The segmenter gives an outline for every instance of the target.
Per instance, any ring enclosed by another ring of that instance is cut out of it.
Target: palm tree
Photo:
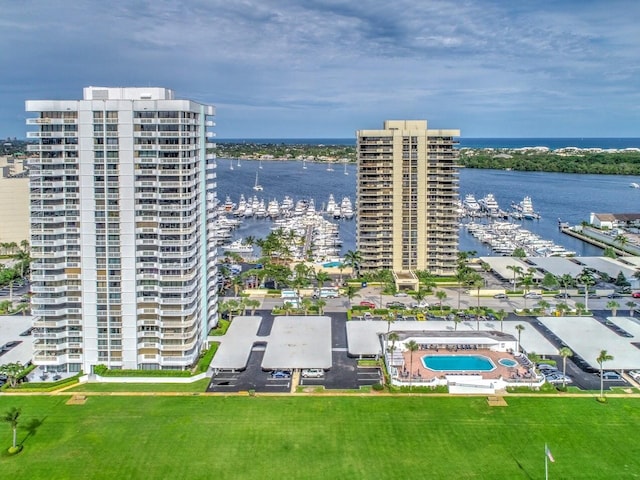
[[[624,234],[619,234],[614,238],[614,242],[618,244],[620,249],[624,254],[624,247],[628,244],[629,240]]]
[[[577,315],[580,316],[585,313],[585,307],[584,303],[580,302],[576,302],[575,304],[576,312],[577,310]]]
[[[394,349],[395,351],[395,344],[399,339],[399,335],[395,332],[390,332],[392,333],[388,333],[387,338],[388,341],[391,341],[391,345],[390,349],[391,353]]]
[[[13,433],[12,450],[16,451],[17,445],[17,434],[18,420],[22,411],[19,408],[13,407],[8,411],[6,412],[2,419],[5,422],[9,423]]]
[[[459,264],[456,270],[455,277],[458,284],[458,299],[457,306],[458,310],[460,309],[461,293],[462,288],[463,284],[466,284],[467,278],[470,272],[469,267],[463,263],[459,263]]]
[[[606,307],[612,311],[612,316],[614,316],[615,317],[617,313],[617,310],[620,306],[621,305],[617,302],[613,300],[612,300],[608,302],[607,303]]]
[[[614,357],[606,352],[608,350],[602,350],[596,360],[600,367],[600,398],[604,400],[603,379],[603,363],[606,361],[610,361],[614,359]]]
[[[631,301],[630,301],[625,304],[628,308],[629,306],[629,316],[633,317],[634,316],[634,312],[637,304],[635,302]]]
[[[567,357],[569,357],[573,356],[573,354],[572,350],[568,347],[563,347],[559,349],[559,354],[563,359],[563,389],[567,388],[566,387],[566,363]]]
[[[344,265],[349,266],[353,269],[354,277],[352,278],[359,278],[359,272],[360,266],[362,262],[362,256],[360,252],[356,250],[356,251],[349,250],[345,253],[344,260]]]
[[[589,310],[588,305],[588,299],[589,287],[596,284],[596,282],[590,270],[583,269],[581,273],[576,277],[576,281],[584,286],[585,302],[585,307],[587,311]]]
[[[502,309],[494,313],[496,317],[500,321],[501,331],[502,333],[503,331],[503,322],[506,317],[507,317],[508,313],[503,309]]]
[[[318,309],[319,316],[320,315],[322,315],[324,306],[326,306],[326,301],[325,301],[322,299],[317,299],[315,303]]]
[[[564,288],[565,298],[567,295],[567,290],[569,286],[573,285],[574,281],[573,277],[570,276],[572,275],[566,274],[561,275],[563,276],[557,277],[558,284],[562,287]]]
[[[313,304],[313,302],[308,298],[303,298],[301,302],[301,307],[302,307],[305,314],[306,315],[307,315],[310,309],[310,308]]]
[[[533,276],[530,274],[528,274],[522,277],[521,283],[524,287],[524,305],[525,311],[527,308],[527,295],[529,292],[533,283]]]
[[[513,288],[514,292],[516,290],[517,276],[519,276],[523,273],[523,269],[521,266],[517,265],[508,265],[506,268],[513,271],[514,276],[513,277]]]
[[[457,315],[455,315],[453,319],[454,323],[454,330],[457,331],[457,325],[463,320]]]
[[[440,313],[442,316],[443,310],[443,301],[447,299],[447,295],[445,291],[444,290],[440,290],[436,292],[436,297],[438,298],[439,302]]]
[[[520,352],[521,336],[522,331],[526,330],[525,329],[525,327],[521,324],[514,326],[518,333],[518,337],[517,352]]]
[[[387,314],[386,318],[387,324],[388,322],[387,334],[389,334],[391,324],[395,322],[395,317],[393,311],[389,311]]]
[[[245,305],[249,308],[251,308],[251,315],[255,315],[256,310],[259,306],[260,308],[261,303],[259,300],[253,299],[245,299]]]
[[[544,300],[540,300],[537,304],[537,307],[543,311],[546,314],[549,307],[550,307],[550,303],[548,301]]]
[[[410,353],[410,372],[409,381],[410,391],[412,388],[412,384],[413,368],[412,370],[413,364],[413,352],[418,351],[419,347],[415,340],[411,340],[405,344],[405,346]]]
[[[331,280],[331,276],[326,272],[324,271],[320,271],[315,274],[315,278],[317,282],[319,288],[322,288],[326,282]]]

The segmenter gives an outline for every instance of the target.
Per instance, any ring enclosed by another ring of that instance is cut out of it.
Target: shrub
[[[380,391],[384,390],[384,386],[383,385],[379,383],[374,383],[371,388],[375,391]]]
[[[219,319],[218,324],[218,325],[209,332],[209,336],[220,336],[225,335],[228,329],[230,324],[230,320]]]
[[[213,342],[207,351],[202,354],[198,362],[197,369],[197,373],[206,372],[219,346],[219,342]]]
[[[192,375],[190,371],[182,370],[136,370],[134,369],[112,370],[103,365],[98,365],[94,367],[94,373],[101,376],[110,377],[188,377]]]

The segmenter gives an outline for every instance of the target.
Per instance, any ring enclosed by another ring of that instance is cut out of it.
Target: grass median
[[[292,478],[320,479],[353,478],[395,479],[400,478],[458,478],[519,479],[544,477],[544,443],[548,444],[556,460],[550,467],[551,478],[632,478],[640,469],[640,459],[635,442],[640,416],[640,400],[612,398],[603,406],[591,398],[507,398],[509,407],[489,407],[486,398],[416,397],[191,397],[89,397],[84,405],[66,406],[67,396],[0,397],[0,414],[13,406],[21,407],[24,426],[34,419],[42,421],[32,432],[19,427],[18,441],[25,445],[20,455],[1,458],[3,477],[15,479],[88,478]],[[11,431],[8,425],[0,430],[0,449],[4,452],[11,442]]]

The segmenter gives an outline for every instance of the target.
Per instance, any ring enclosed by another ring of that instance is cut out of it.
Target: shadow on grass
[[[39,419],[35,418],[30,420],[23,425],[21,425],[21,429],[26,430],[27,434],[22,440],[19,444],[22,447],[29,438],[36,435],[38,428],[43,424],[47,417],[43,417],[45,418]]]
[[[518,467],[523,473],[527,478],[532,479],[534,478],[526,471],[524,467],[517,458],[513,455],[511,456]]]

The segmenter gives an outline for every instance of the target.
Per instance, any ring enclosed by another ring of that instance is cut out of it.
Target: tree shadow
[[[27,435],[23,438],[19,445],[23,446],[27,440],[31,437],[36,435],[38,428],[43,424],[47,417],[40,419],[34,418],[25,423],[20,426],[20,428],[27,431]]]
[[[515,455],[512,454],[511,456],[518,467],[523,473],[527,478],[532,479],[534,478],[525,470],[525,468],[515,456]]]

